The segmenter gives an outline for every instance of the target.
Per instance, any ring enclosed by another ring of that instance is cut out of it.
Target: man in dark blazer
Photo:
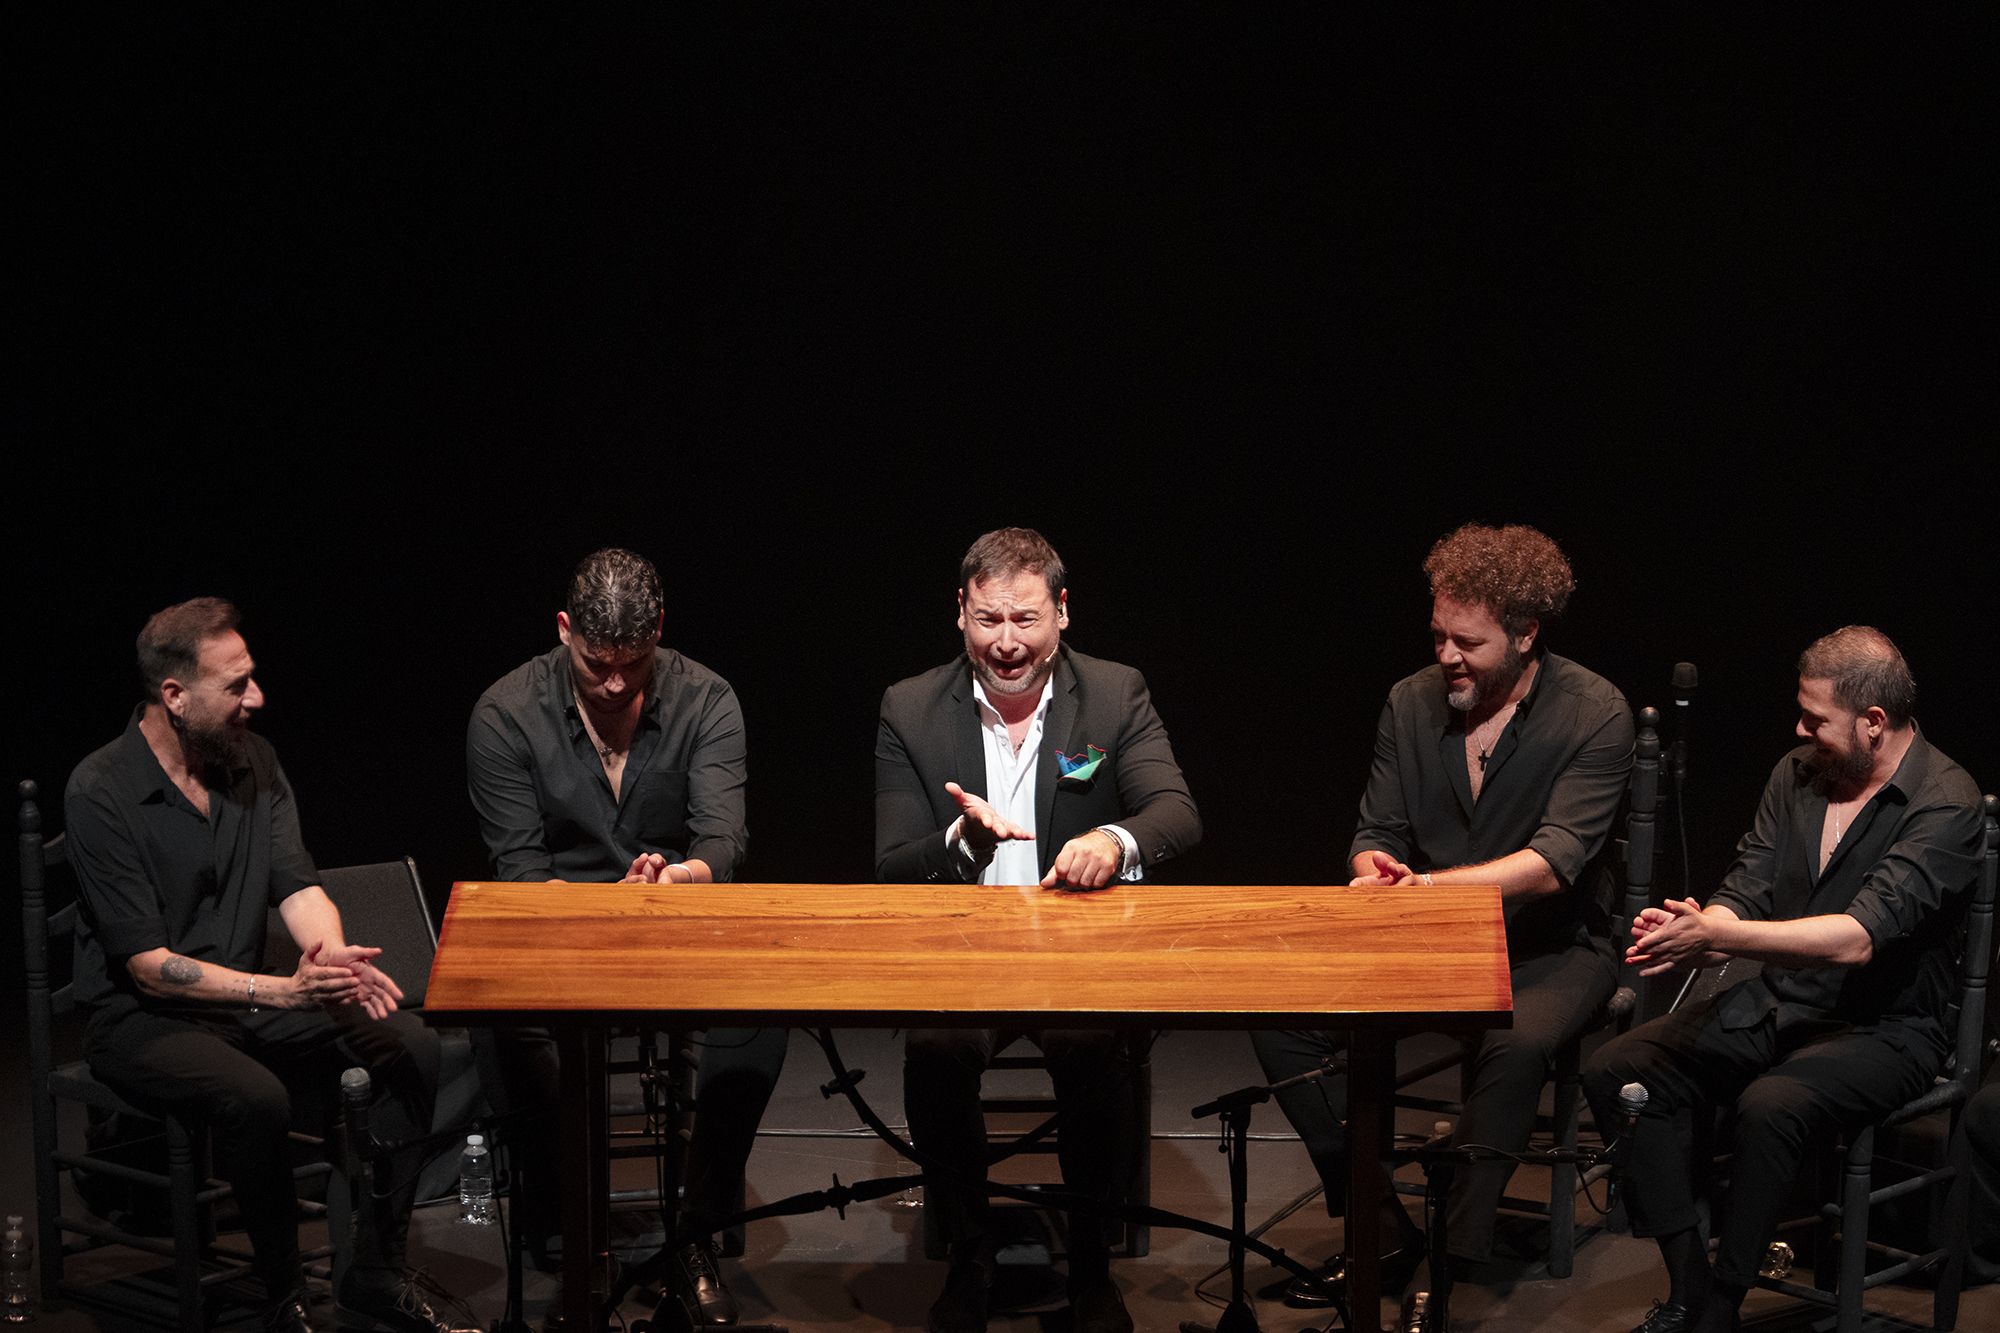
[[[876,874],[880,882],[1022,884],[1087,891],[1143,878],[1148,870],[1199,842],[1200,820],[1142,676],[1133,669],[1073,652],[1060,644],[1068,615],[1065,569],[1049,543],[1032,531],[1010,527],[981,536],[962,560],[958,604],[965,653],[944,666],[895,684],[884,695],[877,744]],[[977,1099],[981,1077],[993,1056],[1019,1036],[1035,1041],[1046,1054],[1061,1114],[1058,1149],[1065,1186],[1096,1201],[1113,1201],[1147,1129],[1134,1123],[1125,1042],[1113,1031],[915,1030],[906,1046],[905,1101],[911,1136],[919,1151],[958,1170],[967,1182],[931,1186],[951,1247],[951,1270],[926,1326],[936,1333],[983,1331],[994,1255],[984,1187],[986,1134]],[[1109,1271],[1103,1221],[1080,1212],[1072,1219],[1069,1292],[1077,1333],[1120,1333],[1133,1327]]]

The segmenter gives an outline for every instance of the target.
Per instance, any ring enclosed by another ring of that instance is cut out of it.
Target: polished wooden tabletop
[[[465,882],[453,886],[424,1008],[459,1018],[609,1020],[667,1013],[707,1024],[1054,1026],[1076,1019],[1157,1027],[1373,1026],[1423,1015],[1454,1024],[1504,1027],[1512,1004],[1498,891],[1488,886],[1381,889],[1317,886],[1122,885],[1089,894],[1024,887],[788,884],[606,885]]]

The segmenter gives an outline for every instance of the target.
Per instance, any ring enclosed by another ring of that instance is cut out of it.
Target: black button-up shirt
[[[291,787],[268,741],[248,733],[227,772],[208,776],[210,815],[205,818],[167,777],[138,726],[143,704],[120,737],[87,757],[71,776],[65,798],[68,846],[81,894],[74,974],[78,1002],[91,1005],[123,993],[155,1009],[167,1003],[142,995],[123,963],[126,958],[156,948],[235,970],[256,972],[263,956],[268,908],[320,880],[319,873],[303,846]]]
[[[1955,929],[1978,871],[1983,842],[1979,790],[1968,774],[1918,734],[1891,779],[1861,808],[1821,872],[1818,856],[1828,800],[1812,787],[1811,746],[1800,746],[1781,759],[1768,781],[1752,828],[1739,843],[1737,857],[1712,900],[1747,920],[1785,920],[1846,912],[1869,931],[1873,958],[1862,967],[1764,965],[1760,975],[1741,983],[1722,999],[1719,1014],[1726,1028],[1746,1027],[1776,1009],[1781,1019],[1834,1017],[1859,1026],[1891,1021],[1943,1051],[1949,1040],[1942,1020],[1956,991]]]
[[[733,879],[747,848],[744,808],[746,757],[744,726],[734,691],[723,679],[677,652],[659,647],[616,800],[576,705],[567,648],[560,645],[508,674],[486,691],[471,714],[467,743],[468,788],[497,877],[507,881],[613,882],[622,879],[637,855],[657,852],[672,862],[704,859],[718,882]]]
[[[1442,668],[1432,665],[1394,685],[1380,719],[1374,761],[1348,859],[1373,849],[1385,852],[1420,872],[1486,862],[1527,848],[1541,855],[1568,892],[1506,903],[1508,938],[1512,957],[1569,947],[1602,928],[1602,913],[1584,873],[1605,848],[1633,761],[1634,731],[1630,709],[1620,692],[1607,681],[1567,659],[1544,652],[1536,677],[1493,747],[1477,802],[1472,797],[1465,755],[1465,714],[1449,706]]]

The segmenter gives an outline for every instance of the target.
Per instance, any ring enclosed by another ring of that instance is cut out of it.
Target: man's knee
[[[1546,1035],[1513,1030],[1500,1030],[1485,1034],[1473,1058],[1474,1075],[1482,1081],[1493,1081],[1508,1086],[1534,1087],[1537,1092],[1551,1070],[1559,1043]]]
[[[1093,1030],[1049,1030],[1040,1034],[1040,1044],[1052,1076],[1066,1080],[1072,1078],[1094,1082],[1122,1080],[1129,1071],[1131,1062],[1127,1036],[1121,1032]]]
[[[1752,1142],[1772,1144],[1802,1144],[1819,1131],[1831,1125],[1833,1117],[1823,1098],[1810,1086],[1798,1080],[1778,1075],[1769,1075],[1751,1082],[1739,1095],[1736,1102],[1736,1139],[1739,1146]]]
[[[218,1087],[213,1097],[210,1112],[218,1126],[233,1134],[283,1137],[289,1130],[292,1122],[292,1106],[289,1092],[283,1080],[270,1070],[257,1067],[244,1072]]]
[[[905,1044],[905,1076],[961,1078],[976,1078],[984,1072],[989,1060],[989,1043],[980,1032],[948,1029],[916,1029],[908,1033]]]
[[[1636,1080],[1639,1072],[1632,1058],[1633,1047],[1629,1033],[1613,1039],[1582,1062],[1580,1076],[1586,1099],[1596,1107],[1614,1103],[1622,1087]]]

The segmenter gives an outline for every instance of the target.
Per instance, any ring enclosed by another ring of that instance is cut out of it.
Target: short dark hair
[[[1800,678],[1828,680],[1837,703],[1857,715],[1871,707],[1881,707],[1892,726],[1900,730],[1913,716],[1916,698],[1915,679],[1899,650],[1886,634],[1871,626],[1846,626],[1818,639],[1802,653],[1797,663]]]
[[[589,645],[627,650],[655,640],[659,632],[663,606],[662,584],[653,563],[634,553],[620,548],[604,548],[582,559],[571,577],[566,606],[571,632]]]
[[[1011,578],[1024,572],[1041,576],[1049,588],[1051,599],[1059,602],[1066,587],[1066,570],[1056,551],[1039,533],[1027,528],[1010,527],[987,532],[975,541],[962,558],[960,569],[960,591],[969,591],[972,583],[997,578]]]
[[[192,683],[199,670],[201,644],[240,628],[240,615],[234,604],[217,597],[199,597],[166,608],[150,616],[137,637],[137,661],[144,700],[157,702],[161,685],[171,677]]]
[[[1423,566],[1434,596],[1441,594],[1454,600],[1486,607],[1511,637],[1524,633],[1530,620],[1551,623],[1561,615],[1576,584],[1570,566],[1557,545],[1539,530],[1525,525],[1487,526],[1474,523],[1462,526],[1434,544]]]

